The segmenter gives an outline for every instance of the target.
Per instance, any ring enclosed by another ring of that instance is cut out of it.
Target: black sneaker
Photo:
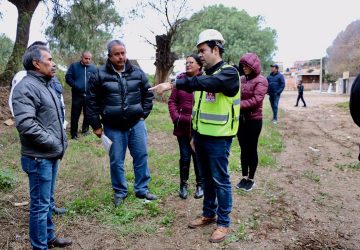
[[[241,180],[236,186],[237,189],[241,189],[245,190],[247,182],[247,179],[246,178],[242,178]]]
[[[144,199],[152,201],[150,200],[157,200],[157,196],[154,195],[148,192],[146,194],[140,195],[136,194],[136,197],[140,199]]]
[[[250,191],[256,186],[255,181],[247,180],[245,188],[245,191],[249,192]]]

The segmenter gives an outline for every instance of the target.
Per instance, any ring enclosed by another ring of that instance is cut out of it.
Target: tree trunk
[[[157,35],[156,38],[156,59],[155,64],[156,68],[155,79],[155,85],[167,81],[172,70],[174,65],[175,60],[178,58],[176,54],[172,52],[171,51],[171,35],[167,34],[162,34],[164,35]]]
[[[8,1],[15,5],[18,11],[18,17],[16,37],[13,50],[8,62],[4,71],[0,76],[0,86],[6,86],[11,83],[11,80],[15,73],[21,69],[21,58],[25,51],[28,43],[30,30],[31,19],[40,1],[41,0],[24,0],[20,1],[16,0],[10,0]]]

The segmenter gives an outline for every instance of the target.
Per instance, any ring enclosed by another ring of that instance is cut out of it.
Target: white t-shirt
[[[8,102],[9,107],[13,117],[14,117],[12,102],[13,91],[16,85],[27,75],[27,71],[23,70],[16,73],[12,80],[11,89]]]

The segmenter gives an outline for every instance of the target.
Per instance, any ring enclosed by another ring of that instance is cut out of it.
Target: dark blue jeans
[[[54,225],[52,221],[52,209],[50,205],[51,196],[54,191],[58,166],[58,159],[45,159],[22,156],[21,159],[22,168],[27,174],[29,179],[30,201],[30,208],[29,231],[31,244],[34,249],[47,249],[47,243],[55,238],[55,234]]]
[[[177,138],[179,146],[180,154],[180,162],[185,163],[189,168],[190,166],[191,157],[193,158],[193,162],[197,186],[202,185],[202,180],[201,175],[199,171],[199,166],[198,166],[196,157],[195,153],[192,149],[190,145],[191,138],[187,136],[178,136]]]
[[[280,94],[270,94],[269,97],[269,99],[271,106],[273,114],[273,120],[276,121],[278,120],[278,103],[279,105]]]
[[[231,184],[228,169],[228,157],[229,157],[232,138],[220,138],[208,136],[203,136],[196,133],[194,138],[195,142],[196,155],[198,160],[199,167],[204,181],[204,189],[203,212],[203,217],[213,217],[217,214],[217,225],[220,226],[229,227],[230,223],[230,214],[232,207],[232,195]]]
[[[134,187],[135,194],[140,195],[145,195],[148,191],[148,184],[150,180],[150,173],[148,165],[147,138],[147,133],[144,120],[141,120],[131,128],[125,131],[112,128],[108,126],[104,125],[104,133],[112,142],[109,155],[110,157],[111,180],[113,189],[116,197],[123,198],[127,196],[128,191],[124,165],[126,152],[128,147],[133,160],[133,166],[135,178]]]

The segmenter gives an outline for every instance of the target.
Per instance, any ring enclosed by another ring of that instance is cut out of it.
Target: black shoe
[[[77,135],[75,136],[71,136],[71,139],[76,140],[78,140],[78,136]]]
[[[125,197],[114,197],[114,206],[117,207],[123,204],[125,199]]]
[[[203,189],[201,185],[200,185],[196,187],[196,191],[194,197],[195,199],[199,199],[203,197],[204,195]]]
[[[53,241],[48,242],[48,248],[53,248],[55,247],[62,248],[72,245],[72,241],[68,239],[62,238],[56,238],[52,240]]]
[[[240,182],[236,185],[236,188],[239,189],[246,190],[246,186],[248,181],[246,178],[242,178]]]
[[[83,137],[84,136],[86,136],[90,135],[90,132],[89,131],[84,131],[86,132],[82,132]]]
[[[54,207],[52,210],[53,213],[57,215],[62,215],[66,213],[68,211],[64,208],[62,208]]]
[[[245,187],[245,191],[249,192],[250,191],[256,186],[255,183],[255,181],[247,180],[246,186]]]
[[[188,195],[188,192],[187,185],[184,184],[180,186],[179,197],[183,199],[187,199]]]
[[[157,200],[157,196],[154,195],[148,192],[146,194],[140,195],[136,194],[136,197],[140,199],[153,200]]]

